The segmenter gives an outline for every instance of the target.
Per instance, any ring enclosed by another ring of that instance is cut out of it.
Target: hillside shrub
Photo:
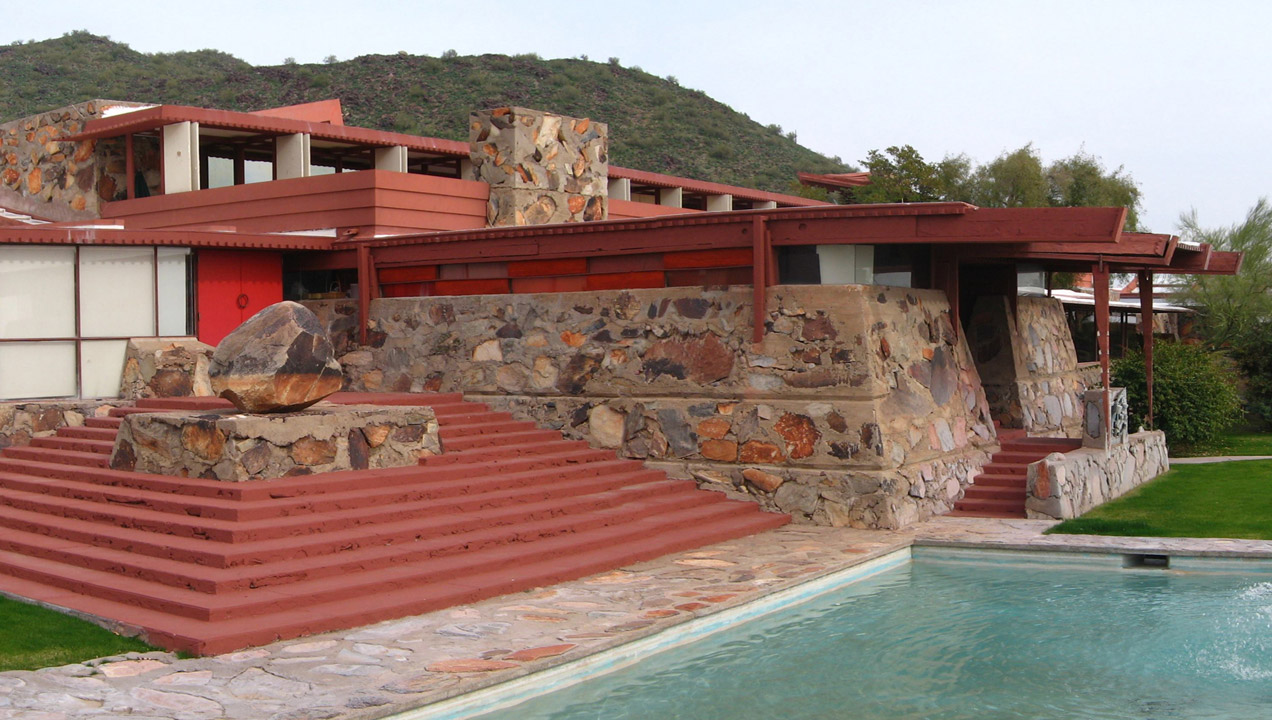
[[[1203,347],[1176,343],[1158,343],[1154,350],[1154,427],[1165,431],[1168,445],[1172,447],[1202,443],[1213,439],[1240,420],[1241,403],[1237,393],[1238,377],[1224,356],[1207,350]],[[1111,367],[1113,385],[1127,388],[1131,430],[1146,425],[1147,399],[1144,356],[1140,350],[1132,350]]]

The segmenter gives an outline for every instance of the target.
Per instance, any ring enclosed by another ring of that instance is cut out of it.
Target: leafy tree
[[[858,203],[929,202],[954,199],[951,187],[961,187],[969,163],[965,157],[948,158],[934,165],[925,161],[919,152],[910,145],[888,147],[883,153],[872,149],[863,163],[872,176],[869,185],[853,189],[852,198]]]
[[[1181,218],[1182,235],[1188,240],[1213,244],[1217,249],[1244,253],[1241,270],[1236,276],[1195,275],[1185,294],[1186,302],[1198,309],[1200,332],[1212,346],[1229,348],[1246,380],[1244,397],[1247,414],[1266,425],[1272,425],[1272,207],[1267,198],[1261,198],[1248,212],[1244,222],[1225,228],[1206,229],[1200,226],[1195,210]]]
[[[1262,337],[1268,322],[1272,321],[1272,207],[1267,198],[1261,198],[1248,212],[1244,222],[1229,227],[1208,229],[1201,227],[1195,209],[1181,218],[1180,225],[1183,237],[1189,241],[1209,243],[1217,249],[1244,253],[1241,270],[1236,276],[1204,275],[1195,276],[1186,294],[1187,302],[1199,310],[1202,332],[1207,341],[1216,346],[1243,347]]]
[[[1040,156],[1031,143],[1010,153],[1003,153],[993,161],[976,169],[972,181],[971,202],[982,207],[1041,207],[1050,205],[1050,185]]]
[[[1154,418],[1157,428],[1165,431],[1168,445],[1173,448],[1182,445],[1193,445],[1211,440],[1239,420],[1241,404],[1236,390],[1237,378],[1225,357],[1202,346],[1177,343],[1158,343],[1154,352]],[[1140,350],[1129,350],[1124,357],[1116,361],[1111,368],[1113,385],[1127,388],[1131,429],[1144,424],[1147,411],[1147,397],[1144,358]]]
[[[1139,188],[1122,166],[1110,172],[1106,171],[1098,158],[1081,150],[1072,156],[1053,163],[1047,170],[1047,177],[1050,187],[1048,204],[1053,207],[1124,207],[1128,208],[1127,230],[1138,230]]]

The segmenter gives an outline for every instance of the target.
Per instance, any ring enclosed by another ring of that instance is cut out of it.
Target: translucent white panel
[[[875,262],[875,249],[873,245],[856,245],[855,271],[856,283],[861,284],[886,284],[878,281],[874,274]]]
[[[265,161],[246,160],[245,165],[245,184],[272,181],[274,172],[273,163]]]
[[[820,267],[821,284],[829,285],[856,284],[856,274],[856,245],[820,245],[817,249]]]
[[[15,247],[0,247],[0,338],[36,338],[71,337],[75,336],[74,247]]]
[[[207,186],[210,189],[234,185],[234,161],[228,158],[209,156],[207,164]]]
[[[188,266],[191,253],[188,248],[166,248],[162,247],[157,249],[158,261],[158,302],[159,336],[182,336],[190,334],[188,323],[188,310],[190,299]]]
[[[155,284],[152,249],[148,247],[109,247],[91,248],[85,247],[80,250],[80,319],[81,337],[126,337],[155,335]]]
[[[113,341],[86,341],[81,344],[81,389],[80,396],[86,398],[96,398],[119,397],[122,371],[124,364],[127,341],[121,340]]]
[[[40,342],[36,343],[0,343],[0,399],[19,399],[75,396],[76,392],[75,346],[74,342]]]

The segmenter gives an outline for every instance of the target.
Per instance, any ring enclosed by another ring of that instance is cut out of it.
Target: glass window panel
[[[825,285],[833,285],[856,284],[856,246],[844,244],[818,246],[817,250],[819,258],[821,283]]]
[[[81,389],[80,396],[86,398],[108,398],[119,397],[122,371],[124,365],[127,341],[123,340],[87,341],[81,344]]]
[[[189,260],[192,252],[187,248],[166,248],[162,247],[157,249],[158,269],[158,301],[159,335],[164,336],[183,336],[191,334],[189,323],[189,307],[190,303],[189,282]]]
[[[154,253],[150,247],[108,247],[86,248],[80,250],[80,319],[81,337],[135,337],[155,335],[155,302]]]
[[[21,342],[17,343],[0,343],[0,400],[22,399],[76,396],[75,344],[71,342]]]
[[[74,257],[76,251],[71,247],[0,247],[0,338],[40,338],[73,337],[75,333]]]

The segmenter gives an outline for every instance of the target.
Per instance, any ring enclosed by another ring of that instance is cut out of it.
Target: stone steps
[[[781,526],[790,519],[679,480],[525,422],[456,395],[341,394],[334,402],[406,405],[435,404],[444,453],[410,467],[340,472],[240,483],[112,470],[86,456],[107,460],[105,433],[113,435],[121,418],[136,412],[222,409],[229,404],[216,398],[145,400],[32,447],[6,449],[0,456],[0,590],[142,628],[151,641],[166,647],[205,654],[430,610],[608,570],[625,564]]]
[[[1026,517],[1027,471],[1028,465],[1041,459],[1054,452],[1067,452],[1081,446],[1081,441],[1067,438],[1040,438],[1015,435],[1002,440],[1001,449],[995,453],[966,490],[962,499],[957,501],[950,516],[1021,518]]]

